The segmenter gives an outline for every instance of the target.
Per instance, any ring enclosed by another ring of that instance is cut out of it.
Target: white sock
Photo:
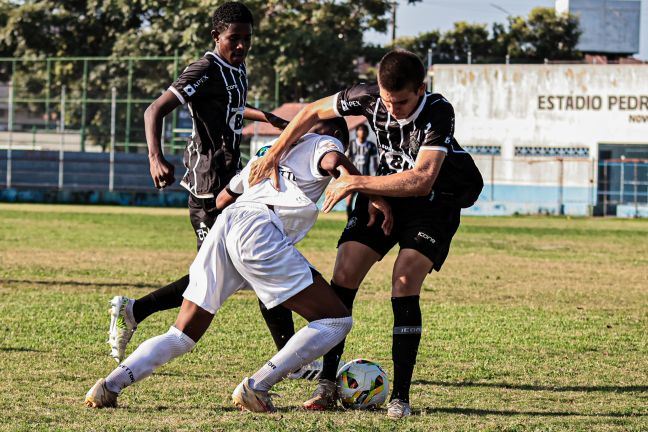
[[[111,391],[119,394],[124,388],[149,376],[158,367],[190,351],[195,346],[195,342],[181,331],[172,326],[167,333],[152,338],[145,341],[106,378],[106,387]]]
[[[282,380],[293,371],[314,360],[326,353],[344,339],[351,329],[352,325],[352,316],[341,318],[331,318],[313,321],[298,331],[279,352],[250,378],[250,385],[254,390],[268,391],[273,385]]]

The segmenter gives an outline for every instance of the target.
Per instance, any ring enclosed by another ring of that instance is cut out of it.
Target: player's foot
[[[271,393],[252,389],[249,384],[249,378],[246,377],[236,388],[232,394],[233,403],[242,410],[245,410],[253,412],[264,412],[271,413],[276,411],[270,394]]]
[[[109,331],[109,338],[108,342],[111,348],[111,355],[119,364],[125,357],[125,353],[126,347],[137,327],[137,325],[132,315],[132,309],[134,300],[123,296],[114,296],[110,303],[111,305],[110,311],[111,319]]]
[[[412,415],[412,411],[408,402],[401,401],[400,399],[394,399],[388,403],[387,408],[388,408],[387,412],[387,416],[393,419],[398,419]]]
[[[84,405],[91,408],[117,407],[117,394],[107,389],[105,379],[101,377],[87,393],[85,398]]]
[[[316,360],[312,362],[303,366],[299,369],[288,375],[288,379],[299,379],[314,380],[319,379],[322,371],[323,364],[320,360]]]
[[[317,410],[321,411],[331,409],[336,406],[337,398],[337,387],[336,383],[327,379],[320,379],[317,386],[310,399],[303,403],[303,407],[308,410]]]

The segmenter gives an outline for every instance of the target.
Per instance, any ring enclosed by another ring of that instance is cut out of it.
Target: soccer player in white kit
[[[206,331],[214,316],[225,300],[240,289],[251,288],[268,309],[281,304],[304,317],[310,323],[297,332],[280,351],[249,378],[245,378],[236,388],[232,396],[234,403],[242,409],[257,412],[271,412],[275,410],[268,390],[291,372],[316,359],[338,344],[350,331],[352,324],[351,314],[331,288],[294,245],[305,236],[317,219],[318,211],[316,204],[331,179],[341,172],[358,172],[344,154],[345,148],[337,137],[348,143],[348,130],[343,119],[338,118],[319,123],[300,139],[300,144],[288,152],[280,164],[281,179],[278,191],[269,180],[251,187],[248,182],[249,166],[231,180],[229,186],[219,194],[217,206],[225,209],[209,233],[190,268],[190,280],[178,318],[168,332],[145,341],[108,376],[99,380],[86,394],[85,405],[95,408],[116,406],[119,393],[126,387],[149,376],[156,368],[191,350]],[[382,198],[371,197],[374,207],[386,216],[381,226],[387,235],[391,229],[391,210]],[[269,146],[260,150],[256,157],[262,157]]]

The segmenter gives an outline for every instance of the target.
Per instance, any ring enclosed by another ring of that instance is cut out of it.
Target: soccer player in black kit
[[[461,208],[472,206],[484,186],[482,177],[470,155],[462,149],[454,138],[454,109],[442,95],[426,93],[424,84],[425,70],[420,59],[410,51],[396,50],[386,54],[380,62],[377,84],[359,84],[308,105],[291,121],[267,155],[253,166],[250,183],[254,184],[269,175],[277,185],[276,165],[283,152],[319,119],[351,115],[365,115],[376,136],[380,156],[378,176],[354,176],[344,172],[329,187],[323,208],[326,212],[348,194],[355,192],[385,196],[392,207],[394,224],[391,234],[386,235],[376,228],[377,224],[367,225],[369,220],[380,217],[363,195],[359,196],[350,219],[338,243],[338,251],[331,285],[350,311],[360,284],[372,266],[397,244],[401,247],[392,272],[392,306],[394,317],[392,355],[394,366],[393,389],[387,411],[388,417],[399,418],[411,415],[409,396],[412,376],[422,332],[422,321],[419,299],[423,279],[433,270],[439,271],[447,256],[452,238],[459,226]],[[318,386],[311,398],[303,404],[305,408],[315,410],[329,409],[336,404],[335,375],[344,346],[343,342],[324,356],[324,365]]]
[[[174,167],[164,158],[161,149],[162,118],[181,105],[187,104],[193,120],[193,131],[184,153],[184,164],[188,168],[180,183],[190,192],[188,200],[190,220],[196,234],[198,249],[219,213],[214,199],[242,167],[239,149],[243,119],[269,122],[280,129],[286,126],[286,121],[273,115],[246,106],[248,82],[244,61],[250,48],[254,22],[252,14],[246,6],[237,2],[228,2],[217,8],[213,15],[213,29],[211,33],[217,49],[208,52],[199,60],[189,65],[163,95],[153,102],[145,112],[145,131],[149,150],[150,172],[155,186],[161,189],[175,182]],[[181,306],[183,299],[182,295],[188,284],[189,274],[180,279],[137,300],[117,295],[111,302],[111,315],[110,336],[111,354],[119,363],[124,357],[126,346],[139,323],[153,313]],[[260,303],[261,309],[278,349],[282,348],[295,332],[291,312],[282,306],[268,310]]]

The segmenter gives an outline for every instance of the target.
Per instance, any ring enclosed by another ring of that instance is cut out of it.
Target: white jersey
[[[338,140],[329,136],[307,133],[287,153],[280,161],[280,188],[276,191],[269,178],[250,188],[248,180],[251,163],[247,165],[245,169],[230,181],[229,189],[236,194],[242,194],[236,202],[250,202],[261,203],[272,206],[283,225],[286,236],[295,244],[304,237],[316,221],[319,210],[316,205],[331,179],[330,175],[320,169],[320,161],[327,153],[335,151],[344,154],[343,144]],[[263,156],[275,141],[269,145],[260,149],[250,162]]]

